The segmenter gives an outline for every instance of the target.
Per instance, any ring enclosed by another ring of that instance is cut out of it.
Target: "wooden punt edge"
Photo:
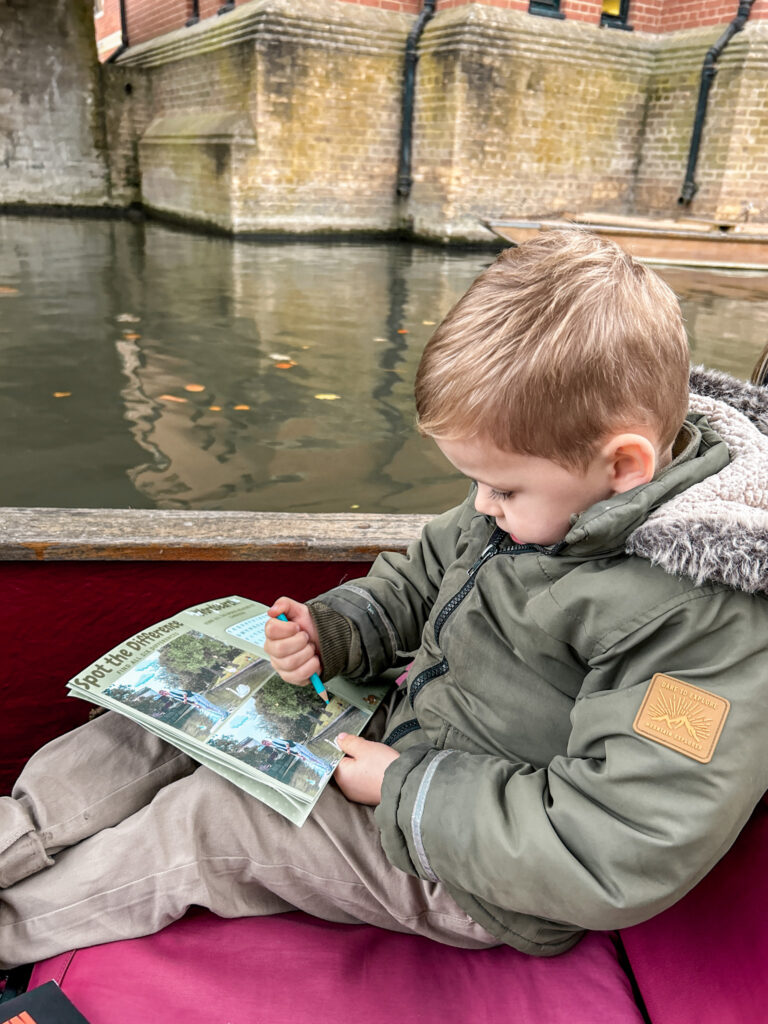
[[[33,508],[0,508],[0,560],[10,561],[372,561],[381,550],[403,551],[433,516],[428,514],[290,513],[226,511],[136,510]]]

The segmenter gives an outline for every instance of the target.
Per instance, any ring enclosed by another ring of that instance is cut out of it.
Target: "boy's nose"
[[[484,515],[493,516],[498,515],[498,504],[491,499],[486,488],[481,485],[478,485],[474,504],[477,512]]]

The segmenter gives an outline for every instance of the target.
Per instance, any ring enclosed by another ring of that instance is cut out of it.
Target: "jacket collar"
[[[703,456],[708,467],[718,447],[714,440],[727,447],[727,460],[720,466],[713,468],[649,510],[647,518],[627,535],[625,551],[647,558],[671,574],[692,577],[697,583],[716,582],[751,593],[768,593],[768,389],[748,384],[721,372],[695,367],[691,374],[691,421],[702,433],[702,448],[695,458],[685,464],[694,466]],[[645,486],[653,489],[656,480]]]

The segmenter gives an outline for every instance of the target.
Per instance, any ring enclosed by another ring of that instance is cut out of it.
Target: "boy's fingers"
[[[277,619],[270,619],[265,624],[265,636],[270,640],[279,640],[288,637],[292,637],[300,632],[300,628],[296,623]]]
[[[319,661],[315,656],[311,660],[300,668],[293,671],[288,670],[278,669],[279,674],[285,681],[294,685],[299,685],[304,686],[308,684],[312,673],[321,671]]]
[[[336,738],[339,746],[344,753],[352,757],[359,756],[365,745],[369,742],[361,737],[354,734],[339,733]]]
[[[273,619],[277,619],[281,614],[286,616],[287,620],[292,620],[297,617],[303,606],[292,599],[283,596],[277,599],[268,610],[268,615]]]
[[[307,635],[300,631],[296,633],[283,638],[269,638],[269,647],[268,652],[271,657],[282,658],[290,656],[295,654],[309,646]]]
[[[301,670],[303,671],[308,662],[314,658],[314,650],[308,645],[304,645],[300,650],[275,658],[279,663],[281,670],[295,673]],[[306,671],[306,678],[309,679],[312,671]]]

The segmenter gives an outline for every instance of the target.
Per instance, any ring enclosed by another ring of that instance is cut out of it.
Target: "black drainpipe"
[[[403,86],[400,150],[397,184],[397,195],[406,198],[410,192],[412,184],[411,171],[411,162],[416,66],[418,59],[417,46],[427,22],[434,16],[437,0],[424,0],[424,5],[415,24],[408,35],[406,44]]]
[[[691,138],[686,176],[678,202],[681,206],[689,204],[698,190],[694,177],[702,135],[703,126],[706,115],[709,91],[713,80],[718,70],[716,62],[734,35],[742,29],[748,18],[754,0],[740,0],[737,15],[731,22],[716,43],[707,51],[702,68],[699,94]]]
[[[105,63],[114,63],[120,55],[128,49],[129,45],[127,30],[127,25],[125,4],[125,0],[120,0],[119,8],[121,35],[121,42],[119,46],[107,59]]]

